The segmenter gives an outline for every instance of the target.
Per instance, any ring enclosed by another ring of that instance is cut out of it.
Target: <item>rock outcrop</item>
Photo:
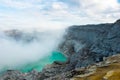
[[[120,80],[120,54],[119,54],[112,56],[108,57],[103,61],[90,66],[91,67],[87,67],[83,72],[83,73],[75,75],[70,79],[73,80]]]
[[[120,24],[120,20],[118,20],[114,23],[104,24],[95,25],[91,25],[75,26],[71,26],[67,31],[67,35],[65,35],[65,39],[61,45],[60,46],[60,51],[67,55],[69,59],[69,63],[66,66],[65,71],[68,71],[73,69],[87,66],[94,63],[102,61],[104,57],[107,57],[115,54],[120,53]]]

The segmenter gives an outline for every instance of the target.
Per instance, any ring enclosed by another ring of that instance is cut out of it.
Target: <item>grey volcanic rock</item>
[[[110,56],[115,54],[120,53],[120,24],[120,20],[119,20],[114,23],[105,24],[93,25],[87,25],[75,26],[71,26],[67,31],[67,35],[65,35],[65,39],[61,45],[60,46],[60,51],[67,55],[69,59],[69,63],[66,65],[65,70],[66,71],[68,71],[76,68],[85,67],[91,64],[102,61],[104,56],[105,57]]]
[[[34,70],[28,73],[24,73],[14,70],[10,70],[6,71],[3,75],[0,76],[0,80],[39,80],[41,76],[41,74],[39,72],[35,71]]]
[[[21,41],[25,43],[25,42],[29,42],[28,43],[33,41],[33,40],[37,39],[36,35],[33,34],[35,33],[26,33],[22,31],[15,29],[11,30],[8,30],[4,31],[5,35],[10,38],[17,41]]]

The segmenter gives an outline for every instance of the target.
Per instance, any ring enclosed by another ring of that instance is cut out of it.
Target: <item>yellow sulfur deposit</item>
[[[103,78],[106,80],[120,80],[120,70],[110,70],[112,71],[108,71],[107,73]]]

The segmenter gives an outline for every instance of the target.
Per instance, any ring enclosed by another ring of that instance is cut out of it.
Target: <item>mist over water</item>
[[[29,63],[33,63],[39,60],[44,58],[45,57],[52,55],[52,52],[56,49],[58,45],[62,40],[62,38],[65,33],[65,29],[61,29],[57,30],[50,30],[44,31],[38,32],[40,31],[35,32],[37,31],[24,32],[26,31],[22,32],[21,30],[18,37],[18,32],[16,37],[16,33],[14,33],[8,30],[7,32],[2,32],[1,30],[0,35],[0,71],[10,69],[15,69]]]

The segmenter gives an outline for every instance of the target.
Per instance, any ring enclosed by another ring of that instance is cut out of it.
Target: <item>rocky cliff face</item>
[[[82,67],[89,66],[87,65],[102,61],[103,59],[103,57],[105,57],[113,55],[117,53],[120,53],[120,24],[120,20],[118,20],[114,23],[104,24],[95,25],[91,25],[75,26],[71,26],[67,31],[67,35],[65,36],[65,40],[63,42],[60,46],[60,51],[67,55],[69,59],[69,63],[66,66],[65,71],[70,70]]]
[[[64,41],[60,44],[59,49],[60,51],[68,57],[68,61],[66,63],[56,62],[52,63],[54,64],[48,65],[44,68],[42,72],[39,73],[33,72],[36,73],[35,79],[30,78],[33,80],[68,80],[75,75],[80,74],[83,72],[81,71],[75,71],[77,70],[81,68],[81,69],[85,68],[90,65],[92,65],[99,62],[104,60],[105,57],[107,57],[120,53],[120,20],[118,20],[114,23],[103,24],[93,25],[86,25],[76,26],[72,26],[67,29],[67,33],[64,37]],[[19,80],[30,80],[27,76],[27,74],[34,76],[33,74],[29,73],[25,74],[23,74],[22,79]],[[11,78],[11,76],[14,77],[17,75],[10,75],[6,76],[10,78],[9,80],[16,80],[13,78]],[[1,80],[4,80],[2,76]],[[11,72],[12,73],[15,71]],[[6,80],[8,80],[7,78]],[[82,80],[84,80],[83,78]],[[96,78],[95,80],[97,80]]]

